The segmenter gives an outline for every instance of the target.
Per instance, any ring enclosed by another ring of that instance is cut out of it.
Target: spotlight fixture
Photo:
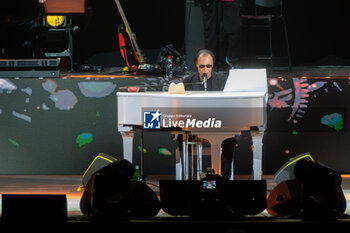
[[[62,27],[66,26],[66,16],[60,15],[47,15],[46,18],[46,26],[57,28],[58,27]]]

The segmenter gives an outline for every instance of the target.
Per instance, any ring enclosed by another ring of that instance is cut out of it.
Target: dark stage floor
[[[225,221],[211,221],[191,220],[186,217],[177,217],[169,215],[161,210],[157,216],[149,218],[132,219],[126,222],[97,222],[91,221],[80,212],[79,204],[82,191],[77,190],[81,183],[82,176],[78,175],[0,175],[0,186],[1,194],[66,194],[68,202],[68,221],[58,226],[62,228],[71,228],[91,231],[93,230],[117,227],[121,232],[137,230],[148,230],[151,232],[162,232],[165,230],[174,230],[179,231],[196,230],[206,232],[255,232],[268,229],[271,232],[289,232],[306,230],[310,227],[315,230],[330,230],[330,232],[337,232],[344,227],[350,227],[350,218],[346,216],[350,213],[349,200],[350,202],[350,176],[343,175],[342,187],[348,203],[345,216],[337,221],[304,221],[300,219],[281,217],[274,217],[268,214],[266,210],[257,215],[241,217],[233,220]],[[151,175],[147,177],[147,184],[159,195],[159,179],[173,179],[174,177],[170,175]],[[267,192],[269,193],[276,185],[271,175],[264,175],[263,177],[267,182]],[[0,229],[5,227],[19,227],[19,224],[0,222]],[[236,175],[235,180],[243,180],[250,179],[248,175]],[[29,224],[32,226],[37,224],[41,226],[46,224],[39,219],[37,222]]]

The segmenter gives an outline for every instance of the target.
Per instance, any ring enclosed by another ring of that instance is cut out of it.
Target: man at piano
[[[197,70],[197,72],[185,78],[182,82],[185,84],[186,90],[204,90],[206,89],[210,91],[222,91],[224,88],[227,79],[226,75],[213,71],[214,61],[215,63],[215,56],[210,50],[204,49],[198,52],[195,59],[195,63]]]
[[[213,71],[214,61],[215,63],[215,57],[213,53],[209,50],[203,49],[198,52],[195,61],[197,72],[185,78],[183,81],[186,90],[197,90],[218,91],[222,91],[224,88],[227,79],[226,75]],[[231,175],[231,169],[234,151],[234,149],[237,145],[235,138],[228,138],[222,142],[221,149],[222,147],[221,162],[221,174],[224,180],[228,180]],[[179,150],[182,151],[182,138],[178,136],[179,144]],[[215,171],[216,173],[219,171]]]

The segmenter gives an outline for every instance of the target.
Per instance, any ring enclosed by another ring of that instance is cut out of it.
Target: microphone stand
[[[202,78],[203,82],[202,80],[203,83],[204,91],[207,91],[207,74],[205,73],[203,73]]]

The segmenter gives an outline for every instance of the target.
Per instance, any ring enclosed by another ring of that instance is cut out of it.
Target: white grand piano
[[[221,143],[228,138],[233,137],[243,131],[251,130],[252,127],[258,130],[251,131],[253,142],[253,173],[254,179],[261,179],[262,171],[261,160],[262,162],[262,145],[263,133],[266,120],[267,84],[266,73],[265,69],[248,70],[231,70],[224,91],[220,92],[208,91],[195,91],[184,94],[169,94],[166,92],[118,92],[118,130],[121,134],[123,139],[123,148],[124,158],[132,162],[133,150],[134,127],[142,128],[143,124],[143,112],[151,110],[160,110],[164,116],[172,116],[174,121],[185,115],[194,115],[195,118],[202,119],[214,118],[217,120],[222,120],[222,124],[221,128],[211,128],[183,127],[179,129],[167,128],[175,133],[182,133],[185,139],[190,135],[195,135],[199,143],[198,148],[201,150],[201,139],[205,139],[209,141],[211,146],[211,164],[213,169],[220,174],[221,158]],[[177,160],[176,171],[176,175],[177,179],[188,179],[188,158],[186,148],[187,148],[188,140],[184,140],[184,155],[181,160]],[[201,152],[199,152],[199,155],[201,159]]]

